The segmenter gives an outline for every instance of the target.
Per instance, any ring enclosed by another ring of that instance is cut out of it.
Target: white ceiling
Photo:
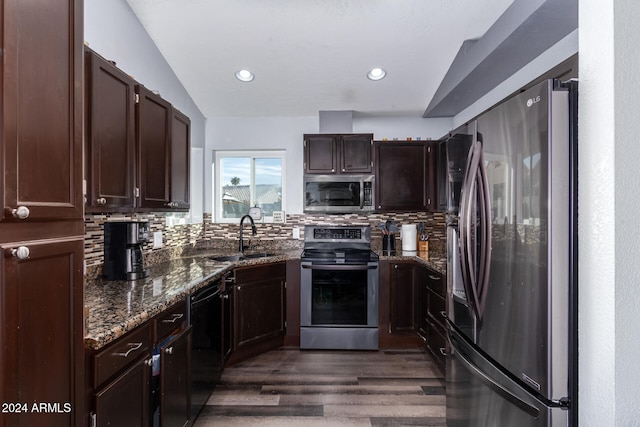
[[[514,0],[126,0],[205,117],[254,116],[316,116],[320,110],[354,110],[354,114],[422,116],[464,40],[481,37]],[[385,79],[374,83],[365,77],[369,69],[377,66],[385,68],[388,74]],[[250,69],[257,76],[252,83],[244,83],[235,79],[234,72],[242,68]]]

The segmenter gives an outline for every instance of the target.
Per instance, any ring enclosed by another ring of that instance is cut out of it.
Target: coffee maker
[[[105,222],[104,227],[104,260],[103,275],[106,280],[137,280],[148,276],[148,272],[144,267],[144,263],[142,249],[143,244],[149,240],[149,223],[145,221],[120,221],[116,222]]]

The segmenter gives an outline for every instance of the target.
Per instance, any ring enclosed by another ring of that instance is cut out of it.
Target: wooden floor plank
[[[430,356],[421,350],[341,351],[301,350],[285,348],[269,352],[225,369],[221,381],[194,424],[195,427],[221,426],[278,426],[283,427],[304,425],[305,427],[328,426],[380,427],[387,426],[445,426],[445,401],[444,380]]]

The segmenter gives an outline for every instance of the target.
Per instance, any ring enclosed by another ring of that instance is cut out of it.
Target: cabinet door
[[[284,287],[285,267],[283,263],[278,263],[236,271],[236,277],[237,283],[234,289],[235,305],[234,309],[235,325],[235,349],[240,348],[284,334]]]
[[[436,177],[437,186],[436,190],[437,210],[442,212],[446,212],[448,199],[448,169],[446,149],[446,141],[439,141],[437,144],[437,158],[436,165],[437,173],[436,171],[437,179]]]
[[[190,119],[178,110],[173,109],[172,121],[171,162],[171,208],[181,210],[188,210],[190,199],[190,188],[189,184],[190,174]]]
[[[85,125],[86,166],[85,178],[87,182],[87,194],[86,205],[87,211],[112,211],[135,207],[135,97],[134,80],[126,74],[94,52],[87,49],[85,54],[86,62],[85,86],[86,90]]]
[[[143,86],[137,85],[136,90],[139,95],[137,114],[138,133],[137,137],[138,167],[139,205],[142,208],[166,210],[170,205],[170,164],[172,108],[169,103]]]
[[[233,288],[227,285],[227,289],[221,294],[222,302],[222,346],[223,358],[225,362],[229,359],[233,349],[234,314],[233,311],[234,303]]]
[[[413,332],[415,330],[416,317],[415,312],[415,301],[416,297],[415,276],[416,267],[414,263],[393,263],[391,266],[392,270],[390,274],[391,279],[390,284],[390,302],[391,306],[390,311],[391,315],[390,324],[391,333]]]
[[[2,110],[0,120],[2,131],[0,138],[0,199],[1,204],[0,221],[18,220],[14,216],[26,217],[25,221],[33,220],[83,217],[82,172],[82,78],[82,2],[71,0],[51,2],[14,1],[2,1],[0,17],[2,60],[0,64]]]
[[[150,354],[146,358],[141,358],[132,366],[95,395],[95,425],[100,426],[135,427],[149,426],[150,396],[150,368],[147,362],[150,358]]]
[[[413,210],[426,210],[429,204],[427,181],[428,177],[427,148],[424,142],[401,143],[397,142],[376,142],[374,146],[375,152],[376,188],[376,201],[378,210],[396,211]]]
[[[342,173],[371,173],[373,165],[372,162],[372,134],[362,134],[358,135],[345,135],[341,136],[340,153],[340,169]]]
[[[20,414],[1,414],[0,425],[13,426],[41,425],[58,426],[75,425],[74,416],[82,416],[83,388],[83,274],[84,242],[81,235],[75,238],[43,240],[0,245],[3,255],[0,259],[1,294],[0,323],[3,344],[0,402],[26,402],[31,405],[35,402],[60,403],[60,413],[47,414],[46,421],[42,414],[31,412]],[[73,405],[73,409],[65,412],[64,403]]]
[[[190,421],[191,393],[191,327],[189,327],[160,349],[161,359],[160,364],[161,368],[160,379],[160,427],[183,427]]]
[[[337,140],[335,135],[305,135],[304,146],[304,172],[314,174],[334,174],[338,172],[337,157]]]

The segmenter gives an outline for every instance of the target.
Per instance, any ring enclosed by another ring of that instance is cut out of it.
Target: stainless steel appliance
[[[105,222],[104,227],[104,256],[103,275],[108,280],[137,280],[148,276],[148,272],[144,266],[142,247],[149,239],[149,223],[145,221],[121,221],[117,222]]]
[[[304,194],[304,212],[311,213],[363,213],[375,211],[374,192],[375,179],[374,175],[305,175],[303,180]]]
[[[447,220],[448,339],[449,351],[446,370],[447,426],[573,426],[577,424],[577,306],[576,121],[577,82],[561,83],[548,80],[503,102],[454,132],[447,142],[450,193]]]
[[[304,249],[301,258],[301,290],[300,349],[347,349],[372,350],[378,348],[378,255],[371,251],[371,231],[369,226],[305,226]]]
[[[192,395],[191,400],[191,419],[195,420],[202,408],[206,403],[215,387],[218,383],[223,369],[224,359],[223,346],[222,301],[222,280],[215,280],[189,297],[189,320],[192,327],[191,372]]]

